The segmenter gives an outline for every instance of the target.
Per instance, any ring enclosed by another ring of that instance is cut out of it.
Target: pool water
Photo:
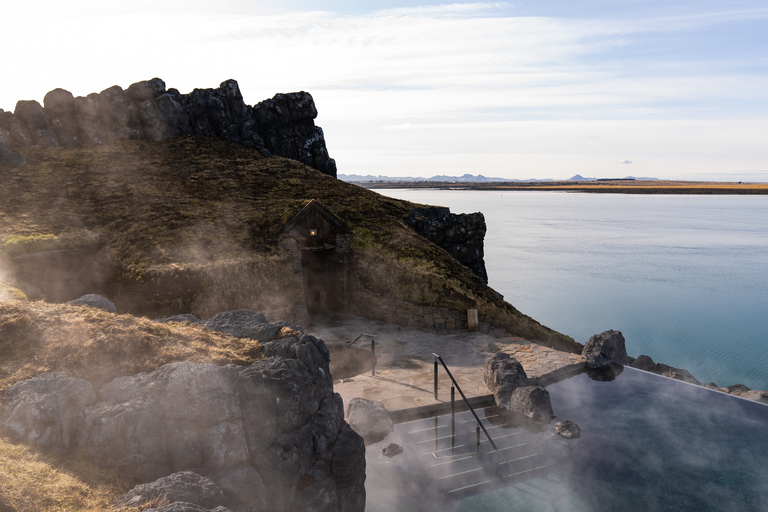
[[[437,430],[432,418],[397,425],[392,437],[402,443],[406,451],[402,459],[379,463],[373,451],[369,451],[369,510],[454,510],[458,512],[491,511],[608,511],[768,511],[768,406],[626,367],[613,382],[600,382],[582,374],[548,386],[556,421],[569,419],[581,425],[580,439],[564,440],[549,430],[537,433],[500,420],[493,407],[477,412],[504,452],[493,455],[486,440],[480,443],[480,454],[470,458],[470,452],[476,451],[473,419],[465,412],[456,417],[465,424],[452,452],[448,449],[449,417],[439,417]],[[402,492],[383,504],[376,483],[401,488]],[[434,449],[442,450],[442,458],[427,453]],[[445,456],[453,454],[456,463]]]

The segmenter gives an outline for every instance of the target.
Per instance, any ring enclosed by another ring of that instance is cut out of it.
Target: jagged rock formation
[[[184,362],[165,365],[154,371],[116,379],[96,390],[85,380],[70,377],[63,373],[45,374],[15,384],[3,395],[0,411],[0,431],[14,439],[45,446],[59,451],[82,450],[100,463],[146,482],[187,469],[211,479],[226,497],[226,506],[234,512],[303,510],[320,511],[364,511],[365,502],[365,450],[362,438],[344,422],[342,398],[333,392],[328,352],[323,341],[304,334],[264,343],[264,352],[268,357],[249,366],[199,364]]]
[[[407,223],[428,240],[444,249],[460,262],[467,267],[487,285],[488,279],[484,261],[484,250],[483,246],[486,229],[483,213],[461,214],[451,214],[449,208],[443,207],[426,207],[424,208],[412,208],[406,219]]]
[[[236,80],[227,80],[216,89],[196,89],[188,94],[181,94],[175,89],[166,89],[165,83],[158,78],[133,84],[125,90],[117,86],[83,97],[75,97],[66,90],[56,89],[45,95],[43,107],[36,101],[18,101],[14,113],[0,111],[0,159],[14,165],[21,165],[15,153],[3,151],[2,144],[11,147],[38,145],[53,147],[96,144],[118,137],[159,141],[179,135],[196,135],[217,137],[259,150],[266,156],[273,154],[297,160],[331,176],[336,177],[336,163],[328,155],[322,129],[314,124],[317,113],[312,96],[305,92],[278,94],[251,107],[244,102]]]
[[[626,365],[630,363],[627,354],[625,346],[625,339],[620,331],[609,330],[599,334],[593,335],[588,341],[583,350],[581,355],[585,358],[587,368],[594,369],[599,369],[610,366],[611,364]]]

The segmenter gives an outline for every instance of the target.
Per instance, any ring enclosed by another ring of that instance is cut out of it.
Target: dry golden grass
[[[187,323],[173,323],[163,324],[129,315],[117,315],[85,306],[71,306],[41,302],[0,301],[0,394],[17,381],[30,378],[41,373],[63,371],[73,376],[89,380],[96,388],[116,377],[151,371],[164,364],[180,361],[204,362],[218,364],[249,364],[261,357],[261,346],[254,340],[237,338],[207,330],[201,326]]]
[[[36,448],[13,443],[0,435],[0,511],[3,505],[17,512],[74,511],[90,512],[113,510],[112,504],[117,497],[131,488],[131,483],[114,473],[99,468],[85,458],[70,455],[66,456],[52,453]]]

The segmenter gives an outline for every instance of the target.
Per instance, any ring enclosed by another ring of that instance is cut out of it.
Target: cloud
[[[20,22],[5,25],[0,33],[0,47],[15,49],[0,54],[0,68],[4,69],[0,107],[10,111],[19,99],[42,99],[46,92],[60,86],[80,95],[157,76],[184,93],[198,87],[215,87],[228,78],[238,79],[246,102],[252,104],[281,92],[304,90],[313,93],[332,155],[351,155],[360,163],[366,150],[375,153],[402,146],[400,165],[414,166],[411,143],[426,151],[420,166],[435,161],[426,173],[441,169],[441,157],[456,147],[471,147],[478,166],[482,152],[496,173],[523,161],[526,175],[539,161],[565,167],[572,156],[595,152],[585,166],[616,164],[605,154],[634,154],[640,167],[667,159],[708,170],[715,164],[726,168],[754,168],[766,136],[768,75],[751,53],[718,51],[719,37],[709,47],[686,39],[688,33],[705,34],[714,26],[719,36],[753,17],[766,18],[766,8],[718,14],[691,6],[691,15],[674,17],[566,18],[515,15],[514,4],[485,2],[390,9],[355,15],[322,11],[260,15],[250,8],[231,14],[246,2],[226,0],[226,10],[205,12],[211,3],[195,0],[191,9],[143,9],[149,0],[136,0],[144,12],[125,12],[94,0],[67,2],[66,10],[82,13],[63,23],[54,16],[65,4],[34,0],[25,16],[10,16]],[[709,140],[706,163],[690,141]],[[759,54],[762,47],[758,37],[748,50]],[[48,13],[40,19],[30,15],[32,8]],[[598,123],[618,121],[615,132]],[[524,161],[514,157],[524,151],[529,151]],[[745,118],[758,132],[748,132]],[[58,11],[44,11],[44,5],[55,6]],[[672,130],[682,121],[686,131]],[[658,128],[646,131],[647,121]]]
[[[618,163],[625,164],[631,164],[633,163],[632,160],[625,159],[623,160],[622,160]]]

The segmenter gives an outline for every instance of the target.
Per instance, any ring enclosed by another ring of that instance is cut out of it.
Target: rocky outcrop
[[[389,412],[383,404],[378,401],[357,397],[351,399],[347,406],[346,417],[351,428],[356,432],[363,437],[366,445],[373,444],[382,440],[392,432],[394,424]]]
[[[406,220],[417,232],[431,242],[446,250],[458,261],[467,267],[487,285],[488,279],[484,261],[484,238],[486,231],[486,224],[482,213],[462,214],[452,214],[448,208],[442,207],[426,207],[424,208],[412,208]]]
[[[266,156],[273,154],[297,160],[335,178],[336,162],[329,157],[322,129],[314,124],[317,113],[312,96],[305,92],[281,94],[252,106],[245,104],[237,82],[229,79],[215,89],[196,89],[188,94],[181,94],[175,89],[167,89],[163,80],[155,79],[134,83],[126,91],[117,86],[83,97],[75,97],[68,91],[56,89],[45,95],[43,107],[36,101],[18,101],[14,113],[0,111],[0,142],[10,147],[37,145],[52,147],[97,144],[118,137],[159,141],[179,135],[195,135],[217,137],[259,150]],[[0,160],[7,158],[13,160],[13,155],[5,156],[0,147]]]
[[[582,354],[586,361],[587,368],[596,369],[600,369],[613,364],[625,365],[629,363],[625,346],[625,340],[621,332],[613,330],[609,330],[599,334],[593,335],[584,347]]]
[[[640,355],[635,360],[630,363],[631,367],[643,370],[690,383],[698,385],[702,385],[702,383],[698,380],[687,370],[673,367],[660,363],[655,363],[648,355]]]
[[[21,155],[8,149],[0,138],[0,165],[7,165],[15,167],[21,167],[26,165],[26,159]],[[0,115],[3,113],[0,111]]]
[[[743,398],[760,402],[768,405],[768,391],[754,390],[742,384],[736,384],[724,388],[720,388],[721,391]]]
[[[190,471],[183,471],[163,477],[153,482],[138,485],[118,499],[115,504],[119,507],[137,507],[161,498],[171,502],[185,502],[208,508],[212,508],[225,505],[227,501],[222,491],[211,479]]]
[[[117,378],[95,392],[87,381],[71,378],[62,373],[42,375],[13,385],[1,400],[0,431],[15,439],[63,451],[78,449],[101,463],[147,483],[180,471],[191,471],[211,479],[226,497],[226,506],[235,512],[271,510],[362,511],[365,505],[365,449],[363,441],[344,421],[341,397],[333,392],[328,352],[323,341],[304,334],[263,343],[263,351],[268,357],[249,366],[222,366],[184,362],[165,365],[150,373]]]
[[[487,359],[484,368],[484,381],[489,390],[493,393],[497,407],[504,410],[514,412],[538,423],[548,423],[554,416],[548,391],[544,387],[531,384],[521,364],[507,353],[499,352]]]
[[[67,301],[67,305],[83,305],[104,310],[111,313],[116,313],[116,306],[107,298],[97,294],[87,294],[73,300]]]
[[[687,370],[670,366],[662,363],[656,363],[650,356],[644,355],[639,355],[636,359],[632,360],[629,365],[634,368],[646,371],[674,379],[720,391],[746,399],[768,404],[768,391],[754,390],[742,384],[737,384],[730,386],[720,388],[714,383],[703,384],[697,379]]]

